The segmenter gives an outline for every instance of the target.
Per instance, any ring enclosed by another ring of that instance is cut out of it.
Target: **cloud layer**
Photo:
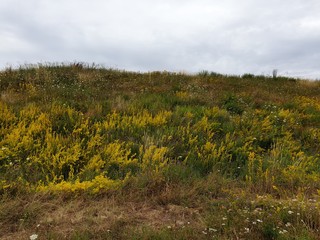
[[[26,63],[74,61],[94,62],[109,67],[140,71],[162,70],[196,72],[202,70],[206,70],[229,74],[253,73],[258,74],[271,74],[273,69],[279,69],[279,73],[283,75],[320,78],[320,2],[316,0],[245,0],[241,1],[233,0],[200,0],[196,1],[186,0],[138,0],[134,1],[124,0],[24,0],[2,0],[0,8],[0,67]]]

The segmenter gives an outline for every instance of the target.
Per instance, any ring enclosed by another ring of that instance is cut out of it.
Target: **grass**
[[[83,63],[22,66],[18,69],[6,69],[0,73],[0,239],[27,239],[35,233],[39,239],[276,239],[319,239],[320,215],[319,211],[320,167],[319,143],[320,135],[320,82],[280,77],[275,78],[248,74],[241,76],[226,76],[205,71],[195,75],[165,72],[136,73],[104,68]]]

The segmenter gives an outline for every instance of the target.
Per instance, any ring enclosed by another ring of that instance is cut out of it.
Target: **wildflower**
[[[253,221],[252,224],[256,225],[258,223],[255,221]]]
[[[288,214],[290,214],[290,215],[294,213],[294,212],[290,210],[289,209]]]
[[[169,229],[173,228],[169,225],[169,226],[166,227]]]
[[[31,240],[35,240],[39,237],[38,236],[37,234],[33,234],[28,238]]]
[[[289,227],[293,225],[289,222],[288,222],[284,225],[287,227]]]
[[[280,230],[279,233],[280,234],[284,234],[288,232],[287,230],[283,229],[284,230]]]
[[[227,220],[227,217],[223,217],[222,219],[223,221]]]
[[[262,223],[263,221],[259,219],[257,219],[257,222]]]
[[[245,228],[245,233],[249,233],[250,229],[245,227],[244,230]]]
[[[212,228],[208,228],[209,231],[212,232],[217,232],[217,229]]]
[[[206,235],[207,235],[207,232],[203,231],[201,232]]]

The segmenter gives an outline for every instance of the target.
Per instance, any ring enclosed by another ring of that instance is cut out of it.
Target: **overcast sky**
[[[0,0],[0,68],[28,63],[61,62],[72,62],[76,61],[101,64],[107,67],[139,71],[148,71],[159,70],[195,72],[205,70],[228,74],[238,74],[249,73],[270,75],[275,68],[282,75],[312,78],[320,78],[320,0],[171,0]]]

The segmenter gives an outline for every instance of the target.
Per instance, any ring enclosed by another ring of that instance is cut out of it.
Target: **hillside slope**
[[[275,78],[246,74],[241,77],[202,72],[196,75],[164,72],[139,73],[100,68],[82,64],[23,67],[0,72],[0,192],[2,200],[0,208],[0,237],[6,239],[24,239],[36,232],[40,239],[57,239],[63,237],[70,239],[233,239],[318,239],[320,223],[319,205],[320,171],[320,83],[281,77]]]

